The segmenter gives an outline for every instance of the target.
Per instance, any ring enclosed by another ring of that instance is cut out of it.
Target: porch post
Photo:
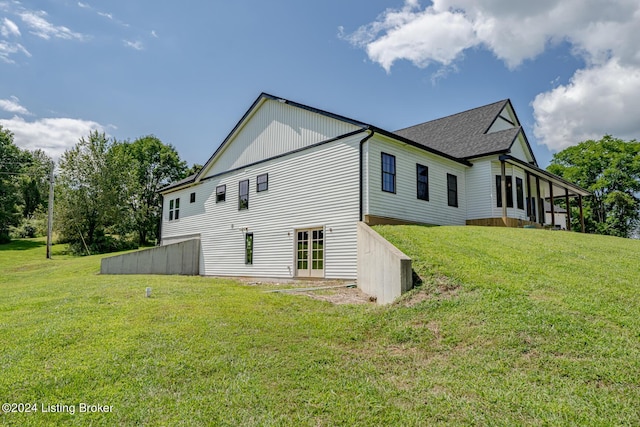
[[[526,210],[527,208],[526,214],[529,221],[531,220],[532,209],[531,208],[531,191],[530,178],[530,174],[528,170],[524,172],[526,177],[527,183],[527,199]]]
[[[538,222],[542,225],[544,225],[545,215],[544,204],[541,200],[541,195],[540,180],[538,176],[536,176],[536,188],[537,192],[536,203],[538,205],[537,216]]]
[[[581,228],[582,233],[585,233],[585,227],[583,211],[582,196],[580,195],[578,195],[578,200],[580,216]]]
[[[553,184],[550,180],[549,182],[550,200],[551,220],[551,224],[554,228],[555,226],[555,214],[554,203],[553,188]]]
[[[502,208],[502,217],[504,225],[507,226],[507,203],[506,180],[506,165],[504,160],[501,160],[501,186]]]
[[[566,226],[568,231],[571,231],[571,213],[569,201],[569,195],[568,188],[565,187],[565,196],[566,212],[567,210],[566,217]]]

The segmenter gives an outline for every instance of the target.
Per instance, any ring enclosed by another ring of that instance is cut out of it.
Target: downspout
[[[159,226],[158,231],[157,242],[157,246],[161,246],[162,242],[162,229],[164,214],[164,194],[161,194],[160,213]]]
[[[368,141],[374,134],[374,130],[370,129],[365,129],[370,132],[370,133],[360,141],[359,148],[359,220],[364,222],[363,211],[363,184],[364,172],[363,151],[363,147],[364,143]]]

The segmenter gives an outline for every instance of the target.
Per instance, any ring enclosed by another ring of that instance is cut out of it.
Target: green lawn
[[[337,306],[298,295],[264,292],[268,286],[248,286],[233,281],[196,277],[164,276],[99,276],[99,256],[76,258],[61,254],[62,247],[54,245],[54,260],[45,260],[45,248],[40,240],[24,240],[0,247],[0,402],[37,404],[35,413],[0,413],[0,425],[328,425],[640,425],[640,241],[559,232],[471,227],[376,227],[379,231],[414,259],[414,268],[425,283],[392,306],[350,305]],[[111,405],[110,413],[80,413],[80,404]],[[67,412],[53,413],[56,404],[66,405]],[[152,298],[144,298],[146,286],[153,288]]]

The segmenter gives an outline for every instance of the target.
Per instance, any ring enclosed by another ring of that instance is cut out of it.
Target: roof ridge
[[[441,117],[416,124],[403,128],[392,131],[394,132],[398,132],[429,123],[436,122],[442,120],[451,118],[460,115],[467,114],[473,111],[482,109],[493,106],[499,104],[506,104],[510,101],[509,97],[501,100],[481,106],[475,107],[464,111],[451,114]]]

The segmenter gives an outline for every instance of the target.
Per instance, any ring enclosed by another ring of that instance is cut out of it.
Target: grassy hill
[[[37,413],[0,413],[0,425],[342,425],[640,425],[640,242],[607,237],[534,230],[463,227],[402,227],[375,227],[411,257],[424,283],[391,306],[333,305],[298,295],[265,293],[271,287],[210,278],[169,276],[99,276],[99,256],[76,258],[65,256],[56,245],[53,260],[46,260],[43,242],[25,239],[0,248],[0,399],[4,402],[36,404]],[[112,406],[109,413],[80,413],[81,404]],[[144,298],[145,287],[153,287],[152,298]]]

